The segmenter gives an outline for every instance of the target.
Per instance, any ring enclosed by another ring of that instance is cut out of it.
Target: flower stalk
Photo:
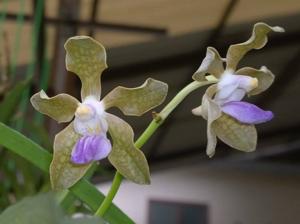
[[[215,83],[219,81],[211,76],[208,76],[206,81],[198,82],[199,81],[194,81],[189,84],[182,89],[163,109],[160,113],[155,113],[154,118],[142,134],[135,143],[136,148],[141,148],[150,138],[163,123],[169,115],[190,93],[199,88],[211,84]],[[103,217],[106,212],[109,208],[114,198],[118,191],[123,179],[122,175],[117,171],[116,171],[111,187],[106,197],[98,209],[95,213],[95,216]]]

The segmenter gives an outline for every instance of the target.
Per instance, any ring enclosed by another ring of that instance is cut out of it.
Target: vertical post
[[[42,11],[41,20],[39,30],[37,30],[37,43],[36,62],[36,68],[35,72],[39,75],[35,76],[36,77],[40,80],[42,77],[41,78],[42,72],[42,68],[45,57],[46,38],[45,33],[45,20],[44,22],[45,16],[45,10],[43,7]],[[33,10],[35,10],[37,5],[37,0],[34,0],[33,3]]]
[[[78,79],[73,75],[68,75],[65,65],[65,53],[64,44],[69,37],[76,35],[77,31],[76,25],[72,26],[67,26],[63,24],[58,24],[56,32],[55,45],[54,59],[52,69],[53,67],[52,74],[52,88],[55,94],[65,92],[81,92],[79,91],[72,91],[72,87],[77,85],[73,85]],[[78,19],[80,10],[80,0],[59,0],[58,13],[59,19],[66,19],[70,20],[74,19],[74,20]],[[59,130],[56,122],[51,121],[49,127],[50,125],[50,133],[55,133]]]
[[[71,78],[67,74],[65,66],[65,55],[64,44],[69,37],[76,35],[77,31],[77,26],[66,26],[62,24],[58,24],[56,34],[55,45],[53,73],[54,74],[53,87],[55,93],[65,92],[67,88],[68,90],[67,82],[68,84]],[[66,19],[72,20],[73,19],[77,19],[79,16],[80,4],[80,0],[59,0],[59,18],[63,20]]]
[[[93,0],[93,4],[91,4],[91,12],[90,23],[92,24],[96,22],[97,18],[98,8],[99,4],[99,0]],[[94,36],[94,32],[93,28],[94,30],[93,26],[91,26],[89,31],[88,35],[92,37]]]

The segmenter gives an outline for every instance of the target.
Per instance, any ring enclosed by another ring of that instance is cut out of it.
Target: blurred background
[[[64,92],[71,94],[79,99],[80,87],[79,79],[73,74],[66,72],[64,42],[70,37],[76,35],[90,35],[103,44],[107,50],[109,68],[103,73],[103,96],[118,85],[133,87],[141,84],[149,76],[169,83],[168,101],[182,88],[191,81],[191,76],[204,58],[207,46],[214,46],[224,58],[229,45],[245,41],[250,37],[253,25],[260,21],[285,27],[286,33],[271,33],[267,46],[258,51],[250,51],[238,66],[258,67],[265,65],[275,74],[276,79],[270,90],[249,100],[261,107],[274,112],[276,118],[271,122],[257,126],[259,137],[258,147],[255,153],[240,153],[219,142],[216,155],[211,160],[205,155],[206,139],[206,123],[202,118],[193,116],[190,110],[200,104],[204,90],[194,92],[180,105],[143,149],[149,161],[152,173],[152,184],[147,187],[124,182],[114,202],[138,223],[163,224],[291,224],[300,223],[300,71],[300,0],[251,0],[214,0],[210,1],[196,0],[155,0],[151,1],[75,0],[0,0],[0,120],[23,133],[51,151],[54,134],[64,127],[45,117],[35,113],[29,102],[29,96],[43,88],[51,96]],[[26,196],[49,189],[48,177],[22,159],[0,148],[0,210]],[[114,171],[106,160],[97,170],[92,180],[104,192],[108,191]],[[137,136],[145,129],[152,118],[150,112],[141,118],[125,118],[133,127]],[[78,201],[71,212],[84,209]],[[123,116],[118,110],[111,110],[116,114]]]

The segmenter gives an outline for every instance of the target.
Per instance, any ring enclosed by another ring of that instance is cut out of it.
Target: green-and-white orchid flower
[[[67,53],[66,58],[66,69],[78,75],[82,83],[81,96],[82,102],[71,96],[66,94],[62,94],[49,98],[44,91],[39,92],[32,96],[31,101],[34,108],[40,112],[49,116],[59,122],[70,122],[75,115],[74,119],[66,128],[56,135],[54,142],[54,146],[53,159],[50,168],[50,176],[53,189],[64,189],[68,188],[78,181],[86,172],[93,162],[107,157],[114,167],[125,177],[134,182],[141,184],[148,184],[150,180],[149,168],[145,156],[140,150],[135,147],[133,142],[134,134],[130,125],[120,118],[105,111],[109,108],[114,106],[118,108],[126,115],[139,116],[157,106],[163,102],[166,96],[168,87],[165,83],[149,78],[141,87],[133,88],[117,87],[100,101],[101,87],[100,79],[103,71],[107,68],[105,48],[99,43],[90,37],[84,36],[78,36],[70,38],[66,43],[65,48]],[[107,131],[110,135],[112,140],[112,146],[107,136]]]
[[[264,23],[258,23],[254,25],[252,35],[249,40],[243,43],[232,45],[229,48],[225,59],[222,59],[216,49],[208,46],[206,56],[198,69],[193,76],[193,79],[197,81],[203,81],[207,78],[206,74],[209,74],[218,80],[218,83],[209,87],[203,97],[201,106],[196,108],[191,112],[202,117],[207,120],[207,131],[208,141],[206,150],[209,157],[214,155],[217,142],[217,137],[230,146],[241,151],[250,152],[256,150],[257,134],[254,124],[265,122],[273,118],[272,111],[265,111],[252,104],[241,101],[247,93],[249,96],[258,94],[269,88],[274,79],[274,75],[264,66],[258,70],[253,68],[247,67],[242,68],[236,71],[236,67],[239,62],[247,52],[253,49],[261,49],[267,42],[267,35],[270,31],[279,32],[284,32],[284,29],[280,27],[271,27]],[[224,71],[223,62],[226,62],[226,68]]]

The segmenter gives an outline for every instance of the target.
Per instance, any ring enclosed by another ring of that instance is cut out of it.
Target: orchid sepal
[[[112,150],[108,157],[108,158],[111,163],[123,176],[132,181],[139,184],[150,184],[150,173],[148,164],[146,159],[142,151],[136,148],[133,141],[134,135],[133,131],[129,124],[122,119],[114,115],[108,113],[107,118],[109,125],[109,132],[111,136],[113,141],[113,145]]]
[[[231,147],[238,150],[245,152],[251,152],[255,151],[257,142],[257,133],[254,125],[250,124],[245,124],[238,121],[230,116],[226,114],[222,114],[222,116],[221,116],[212,123],[212,128],[216,134],[218,138]]]
[[[216,49],[212,47],[208,47],[207,49],[206,56],[203,60],[201,64],[197,70],[193,75],[192,77],[195,81],[199,81],[199,82],[207,80],[205,78],[205,77],[207,73],[208,73],[216,78],[219,78],[224,71],[223,62],[224,61],[221,57]]]
[[[70,159],[70,156],[75,145],[81,136],[75,132],[72,122],[68,126],[56,135],[54,140],[53,159],[50,165],[50,177],[52,189],[56,190],[60,190],[67,189],[75,183],[82,178],[82,177],[87,171],[91,165],[91,163],[87,164],[79,165],[74,164]]]
[[[231,45],[228,50],[227,52],[226,59],[226,69],[229,69],[236,70],[237,65],[247,52],[253,49],[260,49],[264,47],[267,42],[268,38],[267,39],[267,34],[272,31],[275,32],[284,32],[284,28],[277,26],[270,26],[265,23],[259,22],[261,23],[256,23],[253,28],[252,34],[250,38],[250,39],[245,42],[237,44]]]
[[[71,121],[74,116],[75,111],[79,103],[79,101],[75,98],[67,94],[60,94],[53,97],[48,97],[46,93],[42,90],[41,91],[33,95],[30,100],[34,108],[41,113],[47,115],[60,123],[64,122],[68,122]]]
[[[263,92],[269,88],[272,84],[274,81],[275,77],[273,73],[265,66],[263,66],[259,69],[257,69],[249,67],[244,67],[236,71],[236,74],[242,75],[249,76],[258,80],[258,85],[256,88],[249,92],[248,93],[249,96],[256,95],[257,95]]]
[[[96,100],[100,100],[101,92],[101,85],[100,81],[102,73],[107,67],[106,58],[106,52],[104,47],[98,42],[92,38],[87,36],[75,36],[67,40],[64,46],[67,53],[66,56],[66,66],[67,70],[72,72],[76,74],[80,78],[82,85],[81,91],[81,95],[82,101],[88,96],[95,96]]]

